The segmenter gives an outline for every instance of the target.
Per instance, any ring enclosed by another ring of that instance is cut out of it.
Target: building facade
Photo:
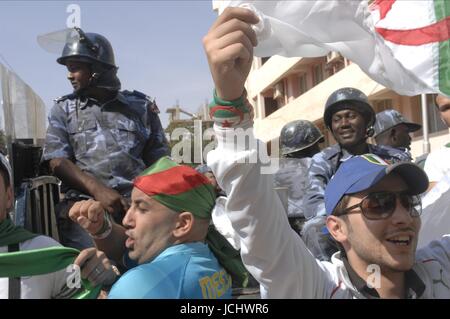
[[[407,119],[423,125],[423,119],[427,118],[429,143],[431,151],[448,142],[449,130],[441,121],[434,103],[434,95],[426,95],[427,105],[422,111],[421,96],[402,96],[370,79],[359,67],[335,52],[330,52],[326,57],[310,58],[303,58],[299,57],[289,58],[275,56],[263,58],[255,58],[246,85],[248,96],[255,109],[255,135],[274,149],[278,144],[278,140],[281,129],[287,123],[294,120],[301,119],[312,121],[320,128],[326,138],[324,147],[335,143],[331,134],[325,127],[323,120],[324,105],[329,95],[337,89],[344,87],[354,87],[364,92],[377,113],[388,108],[399,110]],[[423,129],[413,133],[412,154],[414,158],[424,154],[424,136]]]

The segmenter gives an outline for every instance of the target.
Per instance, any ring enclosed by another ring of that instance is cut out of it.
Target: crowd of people
[[[450,143],[430,153],[424,162],[424,169],[414,163],[410,151],[411,133],[421,129],[421,125],[411,122],[396,110],[386,110],[376,114],[366,95],[356,88],[342,87],[328,96],[323,115],[325,124],[337,143],[321,150],[324,136],[312,122],[296,118],[284,126],[280,133],[281,157],[278,172],[263,175],[261,161],[252,161],[266,146],[253,136],[253,110],[247,99],[244,85],[250,70],[257,39],[252,27],[259,19],[245,8],[228,8],[220,15],[204,38],[203,43],[215,87],[210,109],[218,146],[208,154],[207,164],[193,168],[173,161],[158,115],[158,107],[153,99],[137,91],[122,91],[111,44],[105,37],[77,29],[80,35],[78,42],[67,43],[58,62],[66,67],[74,92],[57,100],[49,115],[49,123],[41,164],[62,181],[63,201],[58,205],[57,216],[60,242],[13,225],[8,213],[13,209],[14,198],[10,165],[3,155],[0,161],[0,298],[75,298],[79,297],[217,299],[232,298],[234,289],[254,287],[261,298],[450,298],[450,237],[445,236],[417,250],[417,244],[421,223],[421,197],[450,172]],[[70,285],[71,273],[57,263],[68,255],[71,263],[79,267],[83,285]],[[450,99],[438,94],[436,105],[444,122],[450,127]],[[231,130],[244,129],[255,143],[236,144]],[[45,258],[42,267],[29,267],[33,259]]]

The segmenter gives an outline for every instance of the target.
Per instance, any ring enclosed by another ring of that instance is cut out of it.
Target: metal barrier
[[[25,180],[21,185],[16,198],[16,208],[14,216],[15,223],[34,233],[45,235],[59,241],[59,236],[56,218],[55,207],[59,200],[59,181],[56,177],[50,176],[41,176],[31,179]]]

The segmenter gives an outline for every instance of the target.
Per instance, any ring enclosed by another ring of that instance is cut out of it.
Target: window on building
[[[322,64],[318,64],[313,67],[313,82],[314,86],[318,84],[324,80],[323,73],[323,68]]]
[[[278,105],[277,101],[270,97],[266,97],[264,98],[265,110],[265,117],[267,117],[278,109]]]
[[[307,91],[307,74],[305,73],[299,75],[299,95],[301,95]]]
[[[381,112],[387,109],[392,109],[393,107],[392,99],[385,99],[383,100],[377,100],[370,104],[374,105],[373,106],[376,114],[377,113]]]
[[[332,51],[327,54],[325,69],[329,77],[333,75],[341,70],[345,67],[345,63],[344,58],[340,53],[333,51]]]
[[[427,97],[428,115],[428,119],[429,133],[433,133],[441,131],[447,130],[448,128],[443,122],[440,117],[440,114],[435,102],[435,100],[436,94],[428,94]]]

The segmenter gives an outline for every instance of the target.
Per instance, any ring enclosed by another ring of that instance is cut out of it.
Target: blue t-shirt
[[[219,299],[231,298],[231,278],[224,268],[222,268],[208,246],[199,242],[194,243],[181,244],[170,247],[166,249],[152,261],[148,263],[140,265],[126,272],[113,286],[109,294],[108,298],[113,299],[124,299],[128,298],[139,299]]]

